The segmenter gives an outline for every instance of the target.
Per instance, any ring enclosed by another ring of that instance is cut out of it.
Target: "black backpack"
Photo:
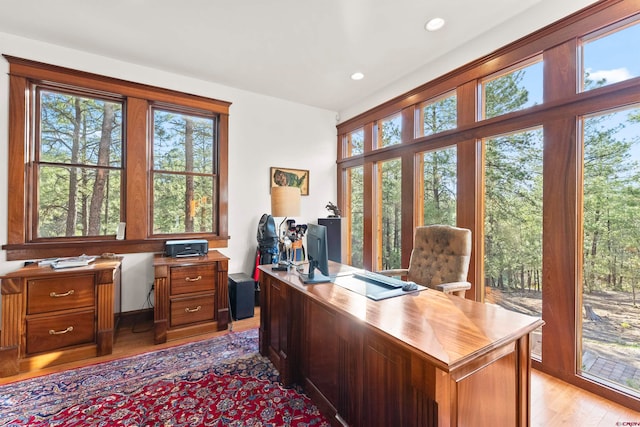
[[[262,250],[273,248],[277,248],[278,242],[278,235],[276,231],[275,221],[271,215],[267,214],[263,214],[259,222],[257,232],[257,238],[259,249]]]

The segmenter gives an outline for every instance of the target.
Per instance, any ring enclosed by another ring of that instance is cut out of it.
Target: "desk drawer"
[[[95,277],[92,273],[84,275],[56,277],[28,280],[27,285],[27,314],[34,314],[75,308],[90,307],[94,307],[95,303]]]
[[[87,343],[91,343],[95,341],[95,311],[91,310],[84,312],[74,313],[56,316],[42,317],[31,319],[27,318],[26,323],[27,336],[26,349],[27,354],[32,354],[59,349],[65,347]]]
[[[176,299],[172,299],[170,303],[171,308],[170,326],[172,327],[207,321],[214,321],[215,294],[208,294],[191,297]]]
[[[208,291],[213,291],[215,288],[216,271],[215,264],[208,264],[204,265],[198,265],[179,267],[171,267],[171,285],[170,294],[173,295],[188,293]]]

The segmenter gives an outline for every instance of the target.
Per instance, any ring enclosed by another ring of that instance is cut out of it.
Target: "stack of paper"
[[[98,257],[94,256],[81,255],[81,256],[76,257],[60,258],[56,259],[49,264],[56,269],[66,268],[79,267],[86,266],[93,262]]]

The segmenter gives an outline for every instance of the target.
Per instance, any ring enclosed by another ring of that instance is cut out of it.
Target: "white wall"
[[[23,38],[0,32],[0,53],[23,58],[176,90],[231,102],[229,126],[229,233],[231,238],[227,247],[219,250],[230,258],[229,273],[252,273],[256,246],[256,228],[261,215],[270,211],[269,183],[269,167],[275,166],[310,170],[309,195],[302,198],[301,216],[294,219],[300,224],[317,221],[317,217],[326,217],[328,213],[325,208],[328,201],[336,202],[336,113],[199,80]],[[143,309],[150,285],[153,281],[152,254],[125,254],[123,265],[122,288],[123,295],[122,312]],[[8,125],[8,62],[0,57],[0,245],[7,243],[7,205],[8,185],[7,181]],[[0,274],[19,268],[23,262],[6,261],[6,252],[0,249]]]

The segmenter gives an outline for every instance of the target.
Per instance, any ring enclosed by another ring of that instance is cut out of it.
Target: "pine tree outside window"
[[[158,109],[154,109],[153,154],[153,234],[192,233],[210,233],[214,228],[213,206],[215,185],[214,154],[216,147],[215,137],[217,124],[215,118]]]
[[[40,88],[38,92],[39,108],[39,127],[35,169],[38,192],[36,214],[36,235],[38,239],[67,237],[115,235],[118,223],[122,221],[121,203],[122,163],[122,102],[107,100]]]

